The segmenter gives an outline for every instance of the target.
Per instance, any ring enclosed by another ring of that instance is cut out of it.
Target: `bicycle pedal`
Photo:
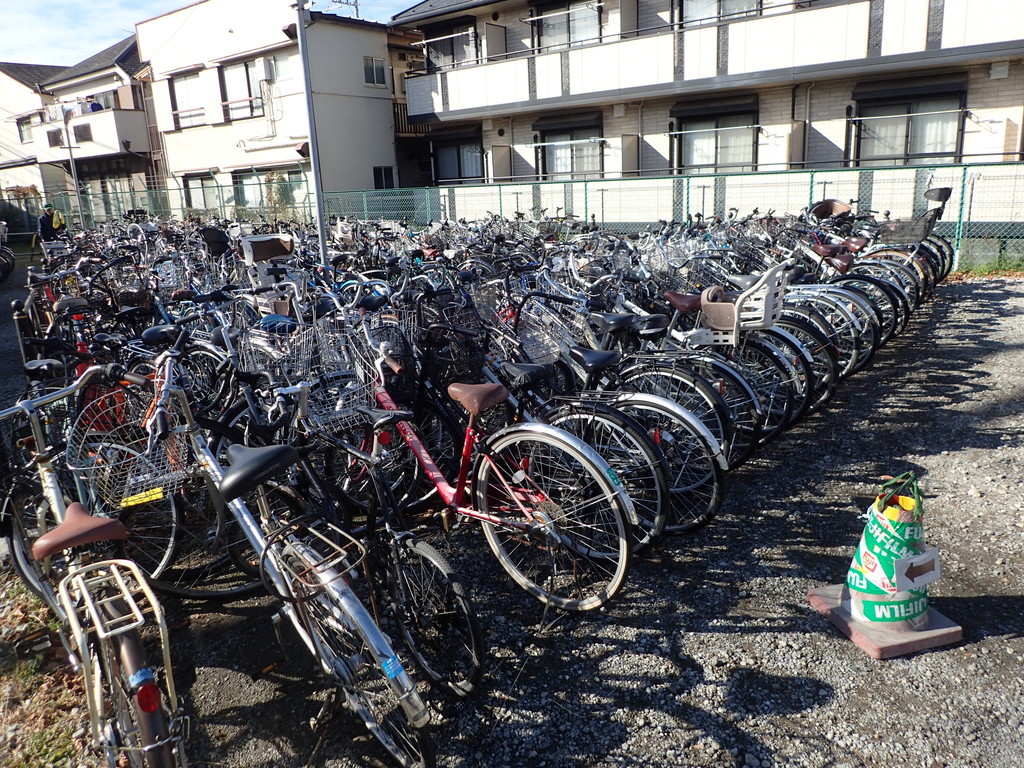
[[[51,630],[39,629],[17,638],[12,645],[16,655],[19,659],[27,659],[41,654],[54,648],[57,644],[57,638]]]

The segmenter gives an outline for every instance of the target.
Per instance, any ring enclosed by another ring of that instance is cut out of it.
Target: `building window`
[[[691,173],[712,172],[722,170],[740,172],[756,170],[756,144],[758,127],[755,114],[747,113],[681,120],[677,124],[676,132],[678,167]]]
[[[73,134],[76,143],[89,142],[93,141],[93,136],[91,126],[91,124],[87,123],[73,126]]]
[[[385,63],[383,58],[375,57],[363,57],[364,77],[364,82],[369,85],[383,86],[387,85],[386,80]]]
[[[169,82],[173,121],[176,129],[205,125],[205,110],[202,104],[202,95],[200,89],[199,74],[191,74],[171,78]]]
[[[65,146],[64,139],[64,132],[61,128],[56,130],[51,130],[47,131],[48,146],[52,148]]]
[[[19,139],[22,144],[29,143],[32,141],[32,124],[31,117],[18,118],[16,122]]]
[[[682,7],[683,23],[688,24],[710,23],[722,20],[729,20],[758,15],[761,4],[760,0],[682,0]]]
[[[215,177],[208,175],[202,176],[187,176],[183,178],[185,204],[188,208],[208,210],[220,208],[219,192]]]
[[[953,163],[958,161],[964,117],[962,95],[949,97],[929,98],[883,104],[859,103],[855,122],[856,128],[857,164],[862,167],[892,166]]]
[[[445,181],[470,180],[477,181],[483,181],[483,152],[482,145],[479,139],[434,143],[435,173],[435,179],[440,182]]]
[[[430,31],[430,39],[426,40],[427,68],[440,68],[454,66],[461,63],[473,61],[477,59],[475,26],[471,24]]]
[[[261,59],[223,66],[220,68],[221,96],[225,122],[264,115],[261,80],[266,79],[265,60]]]
[[[373,168],[374,184],[374,189],[388,189],[395,188],[394,174],[392,166],[377,166]]]
[[[279,169],[259,169],[251,171],[237,171],[232,173],[232,182],[234,205],[242,207],[261,207],[268,203],[290,205],[295,203],[296,193],[303,185],[303,173],[297,169],[283,171]]]
[[[581,128],[544,131],[541,135],[542,173],[547,179],[600,178],[603,173],[603,141],[600,127],[585,127]]]
[[[580,44],[587,41],[596,41],[600,39],[601,4],[592,2],[573,2],[573,3],[545,6],[537,21],[537,30],[540,48],[553,49]]]

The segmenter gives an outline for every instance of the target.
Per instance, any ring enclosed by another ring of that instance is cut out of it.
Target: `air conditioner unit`
[[[255,71],[259,80],[275,81],[274,64],[273,59],[268,57],[260,57],[254,60]]]

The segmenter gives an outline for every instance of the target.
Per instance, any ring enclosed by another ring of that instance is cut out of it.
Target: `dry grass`
[[[0,570],[0,754],[4,755],[4,768],[59,768],[97,765],[84,750],[85,742],[83,737],[86,715],[81,677],[73,673],[63,658],[63,647],[26,659],[17,658],[13,645],[17,639],[34,630],[52,627],[52,620],[46,607],[27,591],[12,570]]]

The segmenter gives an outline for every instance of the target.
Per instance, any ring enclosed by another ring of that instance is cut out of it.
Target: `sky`
[[[4,30],[0,50],[0,61],[19,63],[71,66],[132,35],[137,23],[191,4],[193,0],[61,0],[55,3],[26,2],[22,0],[0,0],[0,29]],[[396,14],[416,4],[417,0],[359,0],[359,15],[362,19],[385,22]],[[312,10],[329,11],[345,16],[354,15],[352,6],[340,6],[327,0],[314,0]],[[295,0],[280,0],[289,3]]]

